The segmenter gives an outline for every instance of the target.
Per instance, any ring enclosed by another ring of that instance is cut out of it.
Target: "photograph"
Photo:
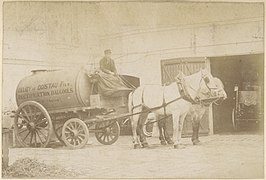
[[[2,142],[2,179],[171,179],[264,179],[264,24],[264,2],[182,1],[167,0],[105,1],[98,0],[90,1],[11,1],[3,0],[2,5],[2,92],[1,110]]]

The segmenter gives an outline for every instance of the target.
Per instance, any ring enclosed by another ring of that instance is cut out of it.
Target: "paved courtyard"
[[[263,144],[264,142],[263,135],[255,134],[228,134],[224,135],[214,135],[201,137],[202,144],[198,146],[193,146],[189,138],[182,138],[186,147],[183,149],[173,149],[173,146],[160,146],[158,138],[154,137],[147,139],[151,146],[147,149],[132,149],[131,136],[120,136],[117,142],[110,146],[100,145],[94,137],[90,137],[90,142],[82,149],[74,150],[70,150],[62,146],[51,148],[40,149],[20,148],[16,148],[10,149],[9,162],[12,163],[19,158],[26,157],[35,158],[48,164],[53,164],[80,172],[80,178],[264,178],[264,169]]]

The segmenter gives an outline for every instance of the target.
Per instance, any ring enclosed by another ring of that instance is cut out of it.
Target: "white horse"
[[[221,80],[217,78],[214,78],[214,82],[217,89],[218,94],[216,94],[213,98],[209,95],[203,94],[203,95],[199,93],[198,98],[202,100],[196,103],[198,104],[193,104],[187,114],[188,117],[189,115],[192,121],[192,126],[193,132],[191,140],[192,140],[193,145],[196,145],[200,143],[199,138],[199,132],[200,122],[207,109],[208,109],[211,104],[219,105],[220,104],[227,98],[227,95],[224,89],[224,86]],[[158,116],[156,120],[154,113],[150,113],[147,119],[144,123],[153,122],[157,120],[158,122],[159,134],[159,139],[162,145],[170,144],[174,144],[170,136],[169,130],[167,124],[173,119],[169,118],[163,119],[158,121],[158,120]],[[143,127],[143,131],[145,135],[150,137],[152,133],[148,132],[147,133],[146,127]],[[201,98],[206,98],[207,97],[205,101]]]
[[[199,94],[206,95],[213,94],[217,93],[217,88],[215,85],[212,75],[205,69],[201,69],[200,71],[196,73],[189,76],[184,76],[182,72],[178,73],[181,77],[182,82],[182,86],[180,86],[175,82],[167,86],[153,85],[140,86],[134,91],[129,94],[129,98],[128,103],[130,113],[134,114],[131,118],[133,137],[134,148],[138,148],[142,146],[147,148],[148,144],[142,130],[143,125],[149,112],[149,111],[153,111],[155,115],[167,115],[171,114],[173,118],[173,139],[175,148],[181,148],[181,135],[183,127],[183,123],[186,116],[192,104],[191,103],[196,100]],[[185,98],[182,92],[185,92],[186,96]],[[138,138],[138,133],[140,137],[140,141]]]
[[[196,144],[200,143],[199,138],[199,132],[200,122],[209,106],[210,105],[214,103],[216,105],[220,105],[227,97],[227,95],[224,89],[224,86],[221,80],[217,78],[214,78],[214,82],[217,88],[217,93],[218,91],[217,97],[221,97],[209,102],[206,104],[203,103],[205,102],[201,102],[198,104],[193,104],[188,113],[191,117],[192,121],[192,126],[193,132],[191,140],[192,140],[193,145],[198,145]],[[199,96],[201,96],[200,94]]]

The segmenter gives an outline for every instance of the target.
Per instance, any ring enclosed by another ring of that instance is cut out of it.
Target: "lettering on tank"
[[[74,88],[73,88],[71,83],[63,81],[61,81],[59,82],[48,83],[42,84],[38,84],[36,85],[23,87],[23,86],[18,88],[17,91],[17,98],[22,100],[23,99],[33,99],[35,98],[57,96],[73,93],[74,92]]]

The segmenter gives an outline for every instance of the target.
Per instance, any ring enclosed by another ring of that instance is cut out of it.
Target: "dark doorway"
[[[213,113],[214,133],[229,132],[233,131],[232,118],[232,111],[234,107],[235,103],[235,93],[234,89],[235,85],[240,85],[247,83],[257,84],[261,86],[263,91],[263,64],[264,64],[263,60],[264,54],[258,54],[254,55],[244,55],[234,56],[216,57],[210,58],[211,69],[212,75],[221,79],[224,84],[226,93],[227,93],[228,97],[220,106],[213,105]],[[262,99],[263,102],[263,96]]]

